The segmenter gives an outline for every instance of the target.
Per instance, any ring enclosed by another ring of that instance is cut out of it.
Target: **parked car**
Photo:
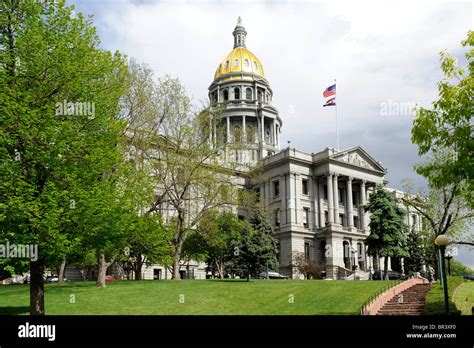
[[[407,279],[407,276],[400,273],[401,272],[393,271],[388,271],[388,276],[389,280],[403,280]],[[385,273],[382,271],[376,271],[373,275],[372,279],[375,280],[380,280],[385,278],[383,274]]]
[[[465,274],[463,275],[464,279],[469,280],[474,280],[474,274]]]
[[[59,281],[59,277],[57,276],[49,276],[45,278],[45,282],[57,282]],[[67,282],[68,280],[68,279],[64,277],[64,282]]]
[[[123,280],[119,277],[114,277],[111,275],[106,275],[105,280],[108,281],[118,281]]]
[[[271,279],[286,279],[289,277],[279,274],[281,273],[275,272],[268,272],[268,278]],[[267,272],[262,272],[259,274],[259,278],[262,279],[267,279]]]

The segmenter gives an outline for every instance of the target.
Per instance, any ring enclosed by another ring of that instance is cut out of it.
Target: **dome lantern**
[[[240,47],[242,47],[246,48],[245,41],[247,33],[245,29],[242,24],[242,20],[240,16],[239,15],[237,24],[233,32],[234,40],[234,49]]]

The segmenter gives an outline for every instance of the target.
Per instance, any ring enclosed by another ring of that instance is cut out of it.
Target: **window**
[[[234,99],[238,100],[239,98],[240,100],[240,89],[238,88],[234,88]]]
[[[309,242],[305,242],[304,245],[304,251],[306,260],[309,260],[310,258],[310,244]]]
[[[353,225],[358,229],[360,229],[359,223],[359,219],[358,216],[353,216]]]
[[[240,143],[242,140],[241,134],[241,130],[239,126],[235,126],[234,129],[234,143]]]
[[[274,214],[275,214],[274,219],[275,223],[275,227],[280,227],[280,211],[281,210],[277,209]]]
[[[308,181],[307,179],[303,179],[302,182],[302,193],[306,195],[308,195]]]
[[[273,182],[273,191],[274,197],[276,197],[280,195],[279,184],[280,184],[279,180]]]
[[[246,91],[246,98],[247,100],[251,100],[252,98],[252,92],[251,88],[247,88]]]
[[[253,126],[249,125],[248,127],[247,125],[246,135],[247,139],[247,143],[254,143],[255,141],[255,131]]]
[[[229,99],[229,92],[226,88],[224,91],[223,89],[223,99],[224,101],[228,101]]]
[[[239,61],[240,60],[236,59],[234,61],[234,67],[238,67],[239,65]]]
[[[305,228],[308,228],[309,226],[309,215],[310,209],[306,207],[304,207],[303,210],[303,224]]]
[[[226,61],[225,69],[228,69],[230,65],[229,61]]]
[[[248,59],[245,59],[244,64],[245,67],[249,67],[250,64]]]
[[[161,278],[161,269],[153,269],[153,279],[156,280],[160,280]]]
[[[256,61],[254,61],[254,66],[255,70],[258,70],[258,65]]]
[[[325,211],[324,215],[324,219],[325,219],[324,223],[326,226],[329,222],[329,216],[328,211]]]
[[[255,200],[256,202],[260,202],[260,188],[255,188],[254,190],[254,194]]]
[[[323,190],[323,196],[326,201],[328,198],[328,192],[327,185],[324,185]]]
[[[357,193],[356,191],[352,191],[352,204],[355,205],[357,204]]]
[[[344,227],[346,227],[345,215],[343,214],[339,214],[339,224],[340,224]]]
[[[344,204],[344,199],[343,201],[344,194],[344,190],[340,188],[338,190],[338,203],[340,204]]]

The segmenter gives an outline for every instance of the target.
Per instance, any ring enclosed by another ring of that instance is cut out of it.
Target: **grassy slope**
[[[432,284],[431,288],[426,297],[425,302],[425,315],[441,315],[445,314],[444,296],[444,292],[443,287],[440,286],[438,282]],[[448,279],[448,286],[449,306],[451,314],[460,314],[459,310],[453,301],[452,297],[456,288],[462,284],[464,280],[462,276],[449,276]]]
[[[181,280],[183,281],[131,281],[109,282],[106,289],[96,288],[94,282],[71,282],[64,285],[50,284],[45,285],[46,297],[46,314],[55,315],[195,315],[280,315],[301,314],[305,315],[318,314],[322,315],[335,314],[351,315],[358,314],[359,308],[368,297],[387,285],[385,281],[320,281],[264,280],[247,282],[241,281]],[[0,314],[27,314],[29,300],[28,285],[11,285],[0,287]],[[70,303],[70,295],[75,295],[75,303]],[[289,303],[290,294],[294,296],[294,303]],[[184,303],[179,303],[180,295],[184,295]]]
[[[472,307],[474,307],[474,281],[465,281],[456,291],[454,295],[454,302],[456,306],[461,312],[462,315],[472,315]]]

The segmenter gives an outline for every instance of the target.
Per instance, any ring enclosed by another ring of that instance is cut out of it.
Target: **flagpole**
[[[336,96],[336,109],[335,107],[336,113],[336,150],[339,151],[339,145],[338,128],[338,118],[337,109],[338,99]],[[336,93],[337,95],[337,91],[336,78],[335,80],[336,89]]]

